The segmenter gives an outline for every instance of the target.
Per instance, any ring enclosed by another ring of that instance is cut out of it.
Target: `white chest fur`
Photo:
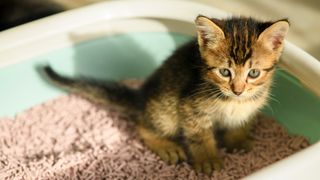
[[[240,126],[245,123],[251,120],[253,117],[258,111],[265,103],[266,102],[264,98],[261,98],[261,99],[253,101],[222,101],[215,104],[215,107],[212,107],[211,113],[210,113],[212,117],[213,123],[217,122],[223,126],[230,127],[235,127]]]

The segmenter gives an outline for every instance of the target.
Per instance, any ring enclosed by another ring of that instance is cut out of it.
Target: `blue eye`
[[[249,77],[252,78],[257,78],[260,74],[260,70],[256,69],[251,69],[248,74]]]
[[[219,69],[219,73],[223,76],[226,77],[230,77],[231,75],[231,74],[230,70],[229,70],[225,68],[221,68],[223,69]]]

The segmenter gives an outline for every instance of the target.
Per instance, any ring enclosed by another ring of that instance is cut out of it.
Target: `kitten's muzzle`
[[[237,91],[233,90],[233,93],[238,96],[239,96],[244,92],[242,91]]]

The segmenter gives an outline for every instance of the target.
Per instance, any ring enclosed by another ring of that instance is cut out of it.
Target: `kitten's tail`
[[[60,87],[68,91],[79,95],[87,99],[92,102],[104,105],[116,105],[121,108],[125,108],[126,110],[133,111],[137,112],[142,110],[142,99],[139,90],[132,89],[122,84],[116,82],[110,81],[103,82],[94,80],[84,79],[83,78],[79,79],[74,79],[62,76],[57,73],[49,66],[44,66],[43,68],[44,72],[51,82]]]

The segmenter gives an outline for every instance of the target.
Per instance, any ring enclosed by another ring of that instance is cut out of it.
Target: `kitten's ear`
[[[275,51],[280,50],[283,48],[284,39],[289,29],[289,22],[286,20],[281,20],[274,23],[263,31],[259,36],[258,38],[258,42],[259,42],[267,49],[271,51]]]
[[[197,29],[198,39],[198,43],[200,47],[204,47],[205,46],[209,43],[210,45],[214,45],[218,42],[226,38],[225,37],[223,30],[215,23],[210,19],[204,16],[199,15],[196,19],[195,21]]]

